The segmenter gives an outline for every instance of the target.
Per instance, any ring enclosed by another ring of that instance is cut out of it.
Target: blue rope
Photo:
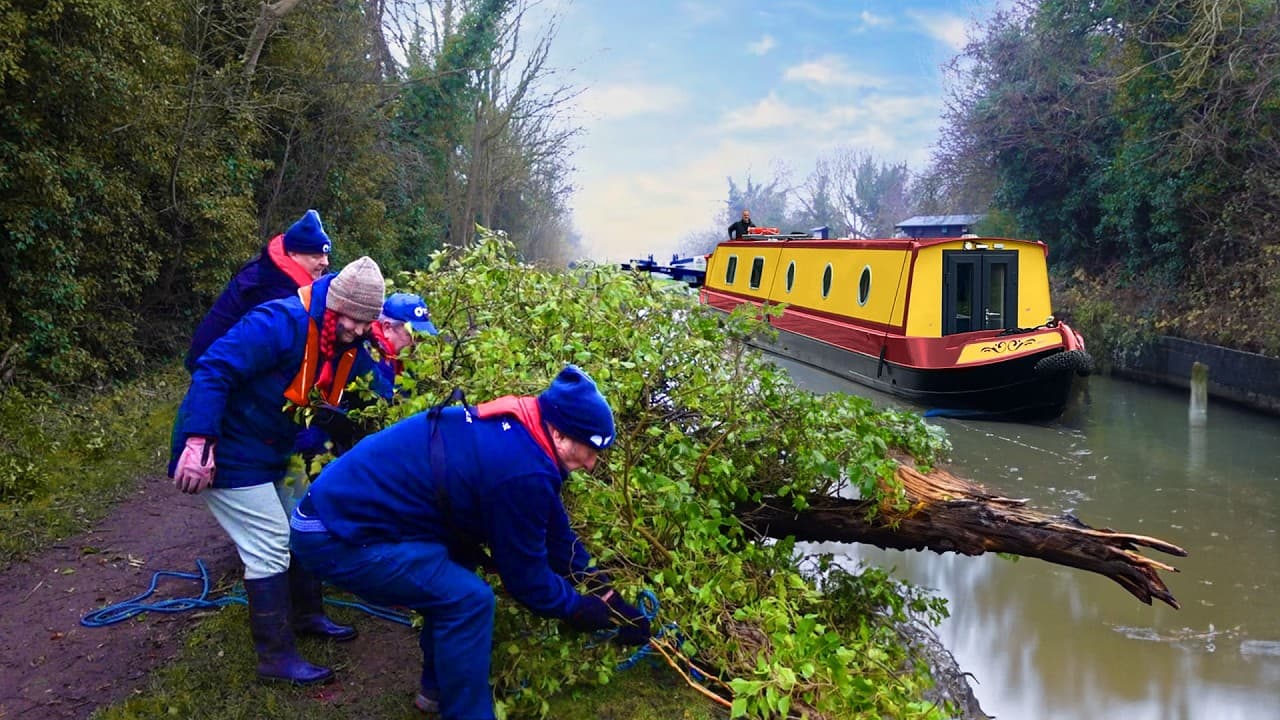
[[[247,599],[241,590],[236,590],[221,598],[209,599],[211,583],[204,561],[196,559],[198,573],[159,571],[155,573],[146,591],[130,599],[93,611],[81,618],[80,623],[87,627],[103,627],[121,622],[147,612],[175,613],[196,609],[215,609],[234,604],[247,604]],[[144,601],[154,593],[162,577],[172,577],[201,581],[202,587],[200,595],[195,598],[173,598],[150,603]],[[324,602],[331,605],[358,609],[370,615],[412,627],[411,615],[364,603],[326,598]]]
[[[196,559],[198,573],[190,573],[170,571],[159,571],[154,574],[149,587],[146,591],[128,600],[108,606],[88,614],[80,620],[81,624],[88,627],[101,627],[117,623],[147,612],[175,613],[196,609],[218,608],[233,604],[244,604],[247,600],[242,596],[228,596],[214,600],[209,599],[210,581],[207,569],[203,561]],[[149,603],[143,601],[155,592],[162,577],[174,577],[201,581],[202,587],[200,595],[195,598],[175,598]]]
[[[636,605],[643,615],[650,621],[651,627],[657,628],[653,635],[654,639],[664,638],[669,634],[676,639],[676,647],[682,647],[685,641],[675,621],[658,626],[656,620],[660,608],[660,604],[655,593],[645,588],[638,594]],[[616,666],[616,670],[626,670],[633,667],[647,657],[653,666],[659,665],[656,655],[651,643],[638,648],[628,659],[621,662]],[[691,677],[700,683],[707,678],[690,663],[688,670]],[[609,631],[610,636],[617,631]]]
[[[340,607],[353,608],[375,617],[412,627],[412,614],[400,612],[387,608],[360,602],[325,598],[324,603]]]

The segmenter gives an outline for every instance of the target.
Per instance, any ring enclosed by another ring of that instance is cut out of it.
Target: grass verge
[[[278,720],[334,720],[356,718],[399,720],[423,720],[425,716],[411,706],[420,662],[415,632],[391,623],[374,626],[356,610],[332,607],[329,614],[339,622],[359,624],[363,634],[352,643],[337,644],[311,639],[299,640],[300,652],[311,661],[334,668],[338,677],[329,685],[301,688],[257,681],[245,606],[230,606],[207,616],[187,634],[179,656],[152,675],[147,685],[125,701],[96,711],[93,720],[140,720],[178,717],[191,719],[228,720],[271,718]],[[609,685],[566,689],[551,698],[546,717],[562,720],[722,720],[727,717],[679,679],[669,668],[643,664],[615,674]]]
[[[26,394],[12,387],[0,397],[0,569],[55,540],[83,531],[104,515],[114,501],[131,489],[139,475],[163,472],[168,453],[168,441],[172,419],[188,380],[180,366],[173,364],[136,381],[80,397],[65,398],[47,394]]]

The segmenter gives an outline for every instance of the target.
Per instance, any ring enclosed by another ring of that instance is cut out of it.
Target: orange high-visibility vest
[[[308,330],[305,348],[299,372],[283,394],[285,398],[302,407],[310,406],[310,392],[316,382],[319,368],[320,344],[320,329],[312,319],[308,317]],[[353,347],[344,352],[339,359],[333,382],[328,392],[323,394],[325,402],[331,405],[338,405],[348,381],[357,353],[357,348]],[[304,308],[309,313],[312,296],[312,285],[307,285],[299,289],[298,293]]]

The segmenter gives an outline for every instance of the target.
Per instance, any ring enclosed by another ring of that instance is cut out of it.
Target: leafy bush
[[[876,410],[867,399],[835,394],[820,397],[797,388],[785,373],[733,339],[768,330],[746,314],[727,316],[706,310],[688,298],[661,290],[649,277],[589,264],[564,273],[544,272],[515,261],[511,244],[492,234],[466,254],[437,253],[429,272],[404,275],[398,283],[426,296],[441,335],[416,344],[406,364],[405,397],[395,405],[377,404],[362,414],[386,422],[423,410],[461,386],[472,403],[507,394],[537,394],[566,361],[579,364],[593,376],[616,411],[619,437],[592,474],[579,473],[566,484],[565,497],[585,541],[628,597],[650,589],[661,604],[657,623],[676,622],[692,662],[733,690],[733,716],[778,717],[804,712],[810,717],[944,717],[944,710],[920,700],[930,681],[922,663],[911,663],[893,628],[894,621],[921,611],[937,619],[941,601],[907,600],[903,589],[881,572],[849,573],[828,562],[822,572],[802,571],[804,561],[790,542],[764,542],[746,532],[734,512],[768,499],[802,508],[810,496],[849,492],[893,502],[893,449],[930,460],[944,445],[915,414]],[[568,685],[609,683],[622,654],[607,644],[592,644],[501,600],[497,616],[494,673],[502,717],[545,716],[547,699]]]

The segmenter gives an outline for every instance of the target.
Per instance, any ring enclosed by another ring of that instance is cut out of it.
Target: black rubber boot
[[[441,717],[440,712],[440,703],[436,694],[420,691],[415,698],[414,705],[415,708],[426,715],[428,720],[437,720]]]
[[[323,583],[299,564],[296,558],[291,557],[290,567],[288,572],[293,614],[293,628],[296,634],[322,637],[337,641],[348,641],[356,637],[357,631],[354,627],[336,624],[325,615],[323,604]]]
[[[268,577],[244,581],[249,607],[251,632],[259,659],[257,673],[263,679],[284,681],[300,685],[309,685],[328,681],[334,675],[329,668],[311,664],[298,655],[290,619],[290,601],[289,582],[286,572]]]

